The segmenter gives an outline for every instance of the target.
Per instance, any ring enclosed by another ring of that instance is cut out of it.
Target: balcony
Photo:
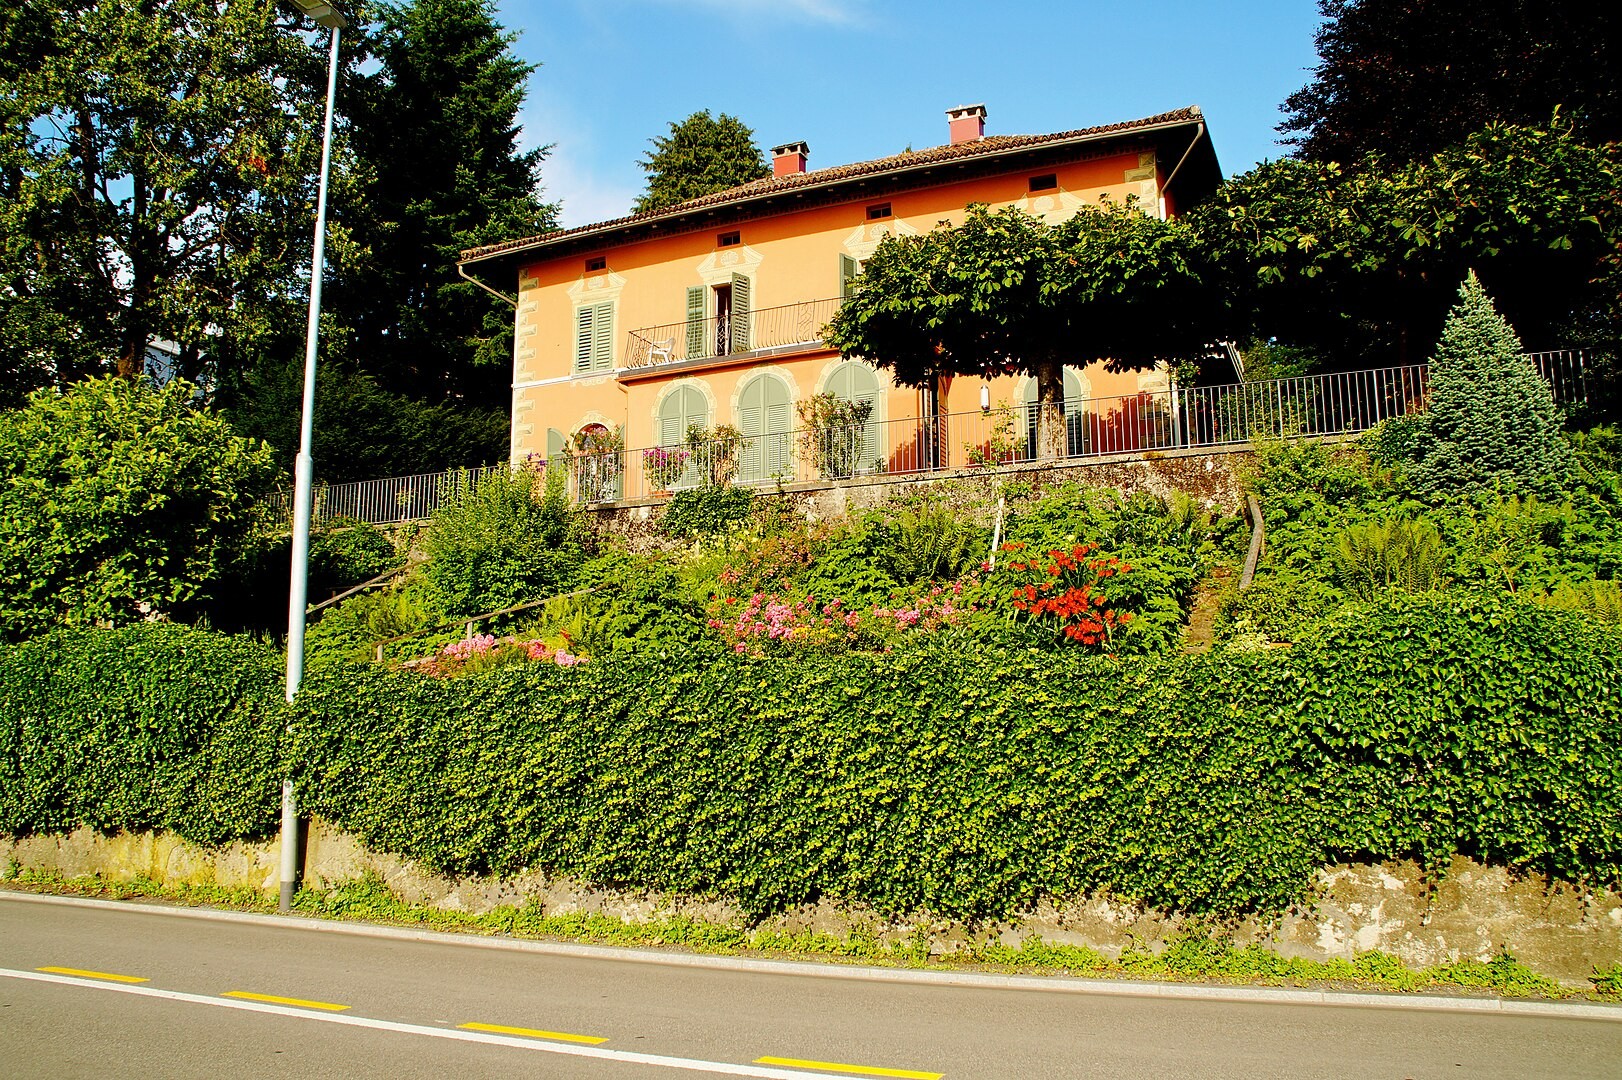
[[[814,349],[822,344],[822,331],[843,301],[838,297],[641,328],[627,332],[626,367],[634,371],[683,364],[697,364],[735,358],[768,356]]]

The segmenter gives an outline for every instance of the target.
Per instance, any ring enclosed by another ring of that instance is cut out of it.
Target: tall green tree
[[[1315,38],[1320,59],[1310,83],[1287,98],[1282,109],[1289,115],[1280,127],[1302,158],[1354,165],[1371,151],[1397,163],[1423,159],[1456,144],[1491,122],[1545,124],[1557,107],[1575,122],[1583,140],[1595,143],[1622,139],[1622,9],[1588,0],[1318,0],[1324,20]]]
[[[1418,361],[1436,339],[1459,282],[1473,266],[1532,348],[1611,344],[1622,331],[1622,202],[1622,148],[1586,145],[1568,123],[1537,126],[1491,125],[1427,159],[1399,165],[1371,155],[1350,169],[1339,164],[1288,159],[1264,164],[1220,186],[1215,197],[1186,216],[1258,334],[1310,349],[1335,366],[1365,366]]]
[[[354,238],[356,261],[334,273],[326,302],[336,324],[333,351],[386,389],[436,405],[450,401],[505,409],[509,396],[513,312],[506,303],[457,274],[457,254],[467,248],[545,231],[557,225],[557,207],[541,198],[540,171],[546,148],[521,148],[518,116],[534,66],[518,59],[511,50],[515,35],[502,30],[490,0],[414,0],[380,6],[369,44],[377,62],[376,72],[357,78],[344,108],[351,119],[357,174],[347,196],[335,206],[336,217]]]
[[[288,283],[307,256],[313,167],[318,140],[322,57],[276,5],[253,0],[171,0],[105,4],[78,0],[20,0],[0,16],[0,362],[13,395],[30,383],[65,381],[114,365],[125,374],[141,373],[149,342],[164,338],[177,344],[179,373],[194,377],[213,367],[234,365],[279,337],[288,318]]]
[[[725,113],[713,118],[708,109],[694,113],[679,123],[671,122],[669,135],[651,138],[654,148],[638,164],[648,175],[647,191],[634,204],[635,213],[657,210],[765,177],[771,172],[754,138],[754,131],[736,118]]]
[[[1039,442],[1048,457],[1063,447],[1063,367],[1104,361],[1127,369],[1199,357],[1222,335],[1225,319],[1221,292],[1207,283],[1211,274],[1195,233],[1178,221],[1154,218],[1129,205],[1105,202],[1053,227],[1013,206],[994,213],[983,205],[971,206],[961,227],[942,226],[920,237],[886,237],[866,264],[852,294],[824,331],[828,344],[885,368],[904,386],[929,386],[942,375],[1025,372],[1037,381]]]

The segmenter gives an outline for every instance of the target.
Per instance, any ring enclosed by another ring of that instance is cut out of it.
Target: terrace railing
[[[821,344],[823,329],[836,312],[842,300],[835,298],[753,310],[733,315],[689,320],[628,331],[626,366],[632,368],[713,358],[747,352]]]
[[[1354,435],[1388,419],[1424,411],[1429,373],[1424,364],[1204,387],[1180,388],[1066,402],[1059,425],[1044,436],[1035,406],[1015,405],[974,412],[861,423],[814,431],[782,430],[709,445],[647,448],[564,458],[572,493],[583,503],[605,503],[648,497],[724,480],[741,485],[814,484],[868,477],[1024,466],[1044,461],[1062,465],[1107,456],[1243,445],[1253,440]],[[315,518],[349,517],[378,524],[426,518],[436,506],[503,465],[485,468],[318,487]],[[1571,350],[1529,354],[1563,408],[1576,408],[1589,403],[1588,373],[1583,352]]]

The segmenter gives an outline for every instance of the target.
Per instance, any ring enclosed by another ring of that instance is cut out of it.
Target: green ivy
[[[158,625],[60,635],[0,651],[0,831],[165,827],[208,843],[273,829],[280,769],[293,768],[302,805],[368,844],[448,874],[509,874],[533,868],[607,884],[731,898],[751,913],[775,911],[823,898],[966,919],[997,918],[1047,899],[1103,891],[1167,909],[1222,916],[1278,912],[1304,899],[1318,868],[1341,859],[1414,858],[1439,869],[1455,854],[1606,886],[1622,878],[1622,637],[1591,619],[1497,594],[1394,595],[1325,620],[1313,637],[1290,648],[1120,660],[1064,651],[982,646],[951,635],[889,653],[759,659],[700,650],[618,654],[571,669],[535,664],[445,682],[370,666],[337,665],[309,673],[285,742],[275,654],[249,642]]]

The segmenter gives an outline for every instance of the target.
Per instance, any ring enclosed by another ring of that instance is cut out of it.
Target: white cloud
[[[630,213],[632,204],[641,191],[641,185],[624,176],[605,175],[593,168],[591,162],[594,141],[589,127],[574,121],[571,112],[559,102],[535,95],[527,102],[520,115],[521,130],[520,143],[526,148],[549,144],[551,148],[540,169],[545,200],[561,202],[560,222],[565,227],[574,227],[624,216]]]

